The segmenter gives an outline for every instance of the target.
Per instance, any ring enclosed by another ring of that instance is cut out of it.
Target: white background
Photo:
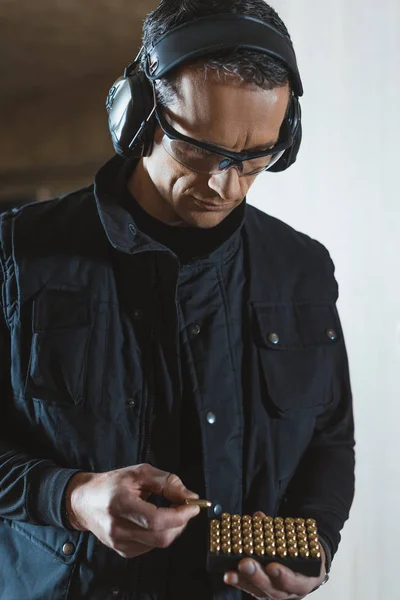
[[[305,91],[302,102],[304,139],[298,162],[285,173],[260,175],[249,195],[249,202],[317,239],[327,246],[336,265],[336,274],[340,287],[339,306],[348,349],[355,408],[357,453],[356,496],[331,573],[331,582],[312,597],[328,600],[400,600],[400,584],[397,580],[400,567],[400,394],[399,389],[400,351],[400,207],[398,188],[400,163],[400,0],[272,0],[272,4],[285,22],[294,42]]]

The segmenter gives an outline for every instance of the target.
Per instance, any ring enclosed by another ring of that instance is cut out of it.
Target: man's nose
[[[211,175],[208,184],[211,189],[218,193],[220,198],[228,202],[236,201],[241,195],[241,180],[237,168],[232,167],[221,173]]]

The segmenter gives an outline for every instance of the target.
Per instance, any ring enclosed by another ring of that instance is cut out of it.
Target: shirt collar
[[[138,229],[131,215],[118,200],[118,181],[122,169],[126,168],[128,159],[115,155],[101,167],[95,176],[94,183],[94,192],[99,216],[110,244],[115,248],[129,254],[134,254],[145,251],[156,251],[165,250],[165,247],[152,239]],[[242,221],[236,231],[216,249],[206,257],[195,260],[196,266],[200,263],[205,265],[220,262],[225,262],[234,255],[239,246],[241,239],[241,230],[243,226],[246,208],[244,200]],[[185,266],[190,268],[192,262]]]

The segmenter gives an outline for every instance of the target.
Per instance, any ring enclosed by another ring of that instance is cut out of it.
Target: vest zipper
[[[144,431],[144,439],[143,450],[139,458],[139,464],[148,462],[151,448],[151,440],[153,431],[154,413],[154,408],[156,396],[154,389],[154,366],[153,358],[154,352],[153,348],[155,335],[155,331],[153,326],[150,331],[151,345],[151,350],[150,354],[151,358],[150,383],[151,387],[149,396],[148,405],[146,408],[146,413],[145,417],[146,421]],[[135,589],[138,597],[140,582],[140,564],[141,558],[139,555],[134,566],[133,589]]]

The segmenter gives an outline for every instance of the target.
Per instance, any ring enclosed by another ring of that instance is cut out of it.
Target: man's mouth
[[[194,197],[195,202],[202,208],[207,210],[214,211],[223,211],[232,206],[234,204],[232,203],[222,203],[224,204],[213,202],[214,201],[202,200]]]

